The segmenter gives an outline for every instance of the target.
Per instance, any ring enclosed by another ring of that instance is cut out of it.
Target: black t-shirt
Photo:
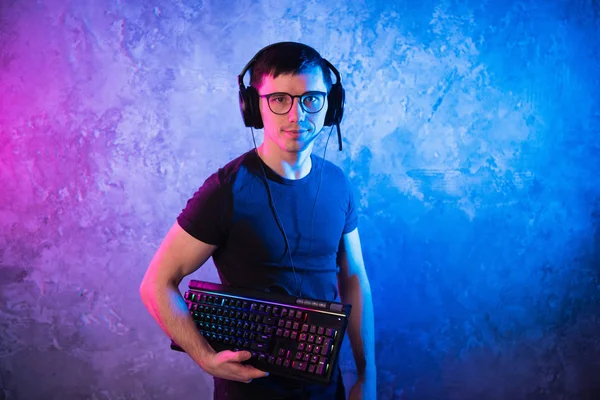
[[[350,232],[357,227],[357,217],[352,190],[346,177],[340,168],[316,155],[312,155],[312,169],[306,177],[296,180],[285,179],[269,168],[258,156],[254,149],[230,162],[208,178],[189,201],[177,219],[180,226],[192,236],[206,243],[218,246],[213,259],[221,280],[224,284],[261,290],[282,288],[291,294],[296,294],[297,287],[301,286],[302,297],[332,301],[337,297],[337,273],[336,256],[342,235]],[[288,241],[291,254],[291,260],[285,244],[284,235],[275,215],[278,216]],[[271,191],[275,212],[270,204],[266,181]],[[292,261],[296,274],[296,282],[292,268]]]

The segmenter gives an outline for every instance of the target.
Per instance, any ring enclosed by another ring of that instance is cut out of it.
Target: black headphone
[[[264,127],[259,107],[259,96],[257,90],[251,86],[245,87],[243,80],[244,76],[260,56],[273,47],[284,44],[298,44],[294,42],[279,42],[267,46],[259,51],[246,65],[238,77],[240,110],[245,126],[257,129],[260,129]],[[336,82],[332,84],[331,88],[327,96],[328,104],[328,108],[324,122],[324,126],[331,126],[336,125],[337,129],[339,145],[339,150],[342,151],[342,146],[341,135],[339,125],[342,119],[344,109],[345,93],[341,83],[341,77],[337,69],[327,60],[323,60],[336,77]]]

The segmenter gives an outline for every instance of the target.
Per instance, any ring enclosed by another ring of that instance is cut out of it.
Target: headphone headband
[[[245,87],[243,80],[245,75],[248,71],[262,54],[266,52],[270,49],[276,46],[288,44],[299,44],[295,42],[277,42],[269,45],[258,51],[254,56],[244,67],[241,72],[238,76],[238,85],[241,87]],[[326,59],[321,57],[321,58],[336,77],[336,84],[341,84],[342,80],[339,71]]]

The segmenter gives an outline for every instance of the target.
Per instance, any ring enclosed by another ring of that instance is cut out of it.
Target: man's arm
[[[352,304],[352,309],[347,330],[356,365],[359,381],[365,384],[365,394],[370,393],[364,398],[371,398],[376,390],[376,375],[374,329],[374,316],[370,284],[365,270],[358,228],[342,236],[340,243],[337,259],[340,270],[338,277],[338,285],[342,302]]]
[[[151,314],[168,336],[174,340],[199,366],[211,375],[227,379],[247,382],[254,378],[265,376],[265,373],[248,365],[239,364],[250,357],[250,352],[242,352],[236,353],[227,351],[216,353],[205,339],[199,333],[190,315],[186,304],[179,291],[178,287],[182,279],[202,266],[216,249],[216,246],[205,243],[191,236],[176,222],[169,231],[153,258],[147,270],[140,287],[140,294],[143,302]]]

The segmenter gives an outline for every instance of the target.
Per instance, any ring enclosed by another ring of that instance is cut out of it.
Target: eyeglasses
[[[299,98],[301,107],[306,113],[316,113],[322,110],[327,93],[318,91],[312,91],[299,95],[293,95],[283,92],[279,92],[258,96],[262,98],[266,98],[269,108],[274,114],[281,115],[288,113],[291,109],[295,98]]]

